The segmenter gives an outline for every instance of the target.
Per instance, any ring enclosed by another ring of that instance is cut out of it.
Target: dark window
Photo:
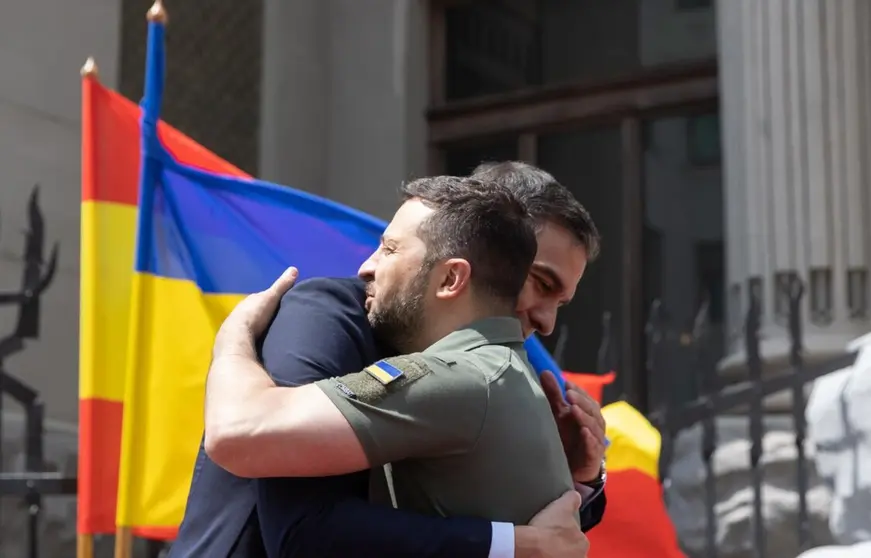
[[[694,166],[708,166],[721,165],[721,140],[720,119],[717,113],[687,117],[687,159]]]
[[[714,59],[717,51],[715,12],[709,3],[683,1],[682,5],[693,6],[692,18],[672,9],[669,4],[644,0],[476,0],[450,3],[445,9],[445,96],[448,101],[555,84],[598,82],[633,75],[644,68],[688,61]]]
[[[713,6],[713,0],[676,0],[676,6],[677,10],[682,11],[701,9],[710,8]]]

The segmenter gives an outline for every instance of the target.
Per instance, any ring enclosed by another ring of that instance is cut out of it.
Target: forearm
[[[317,385],[293,387],[278,387],[257,362],[244,355],[225,355],[213,360],[207,386],[205,421],[205,449],[210,458],[220,466],[237,476],[252,478],[281,477],[314,477],[344,474],[369,468],[369,462],[357,435],[341,412]]]
[[[262,414],[268,407],[264,401],[269,395],[269,391],[276,389],[275,383],[257,363],[256,358],[238,354],[218,355],[213,359],[206,382],[205,409],[205,443],[207,452],[220,466],[225,466],[223,461],[249,449],[246,442],[257,429],[262,419]]]
[[[207,439],[223,432],[228,428],[235,429],[254,421],[261,406],[260,401],[275,384],[266,371],[260,364],[252,336],[246,331],[228,330],[220,332],[216,341],[206,383],[205,406],[205,430]]]

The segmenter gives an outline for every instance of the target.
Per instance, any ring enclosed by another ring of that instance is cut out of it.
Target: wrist
[[[542,558],[541,547],[541,533],[537,528],[529,526],[515,526],[514,530],[515,552],[515,558]]]
[[[604,484],[606,477],[605,461],[603,460],[598,470],[597,469],[594,473],[586,472],[573,477],[573,480],[578,484],[582,484],[594,488],[598,488]]]
[[[598,484],[600,481],[600,476],[599,472],[595,472],[597,473],[591,475],[588,473],[573,476],[574,483],[588,486]]]

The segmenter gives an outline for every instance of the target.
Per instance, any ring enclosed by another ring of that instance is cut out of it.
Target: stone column
[[[259,176],[265,179],[286,184],[322,195],[326,189],[328,162],[328,130],[329,114],[328,97],[329,87],[328,42],[329,4],[322,0],[265,0],[263,26],[263,60],[261,96],[260,157]]]
[[[263,100],[261,105],[260,174],[264,178],[316,193],[383,218],[389,218],[397,206],[397,191],[402,181],[424,174],[426,169],[427,39],[427,2],[406,0],[264,0]]]
[[[725,160],[725,196],[728,248],[729,350],[722,364],[725,371],[742,369],[745,359],[741,330],[750,288],[760,287],[763,301],[762,356],[770,364],[783,364],[790,348],[786,322],[787,306],[777,286],[796,273],[807,287],[803,307],[806,359],[821,359],[844,350],[846,342],[871,330],[868,272],[871,256],[871,111],[871,3],[861,0],[717,0],[722,113]]]

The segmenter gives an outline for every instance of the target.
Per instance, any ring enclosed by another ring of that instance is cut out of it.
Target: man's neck
[[[485,310],[474,309],[467,306],[463,311],[451,311],[447,309],[437,318],[427,320],[419,335],[414,340],[415,351],[422,351],[448,335],[477,321],[488,318],[497,317],[514,317],[512,313],[494,311],[493,307]]]

